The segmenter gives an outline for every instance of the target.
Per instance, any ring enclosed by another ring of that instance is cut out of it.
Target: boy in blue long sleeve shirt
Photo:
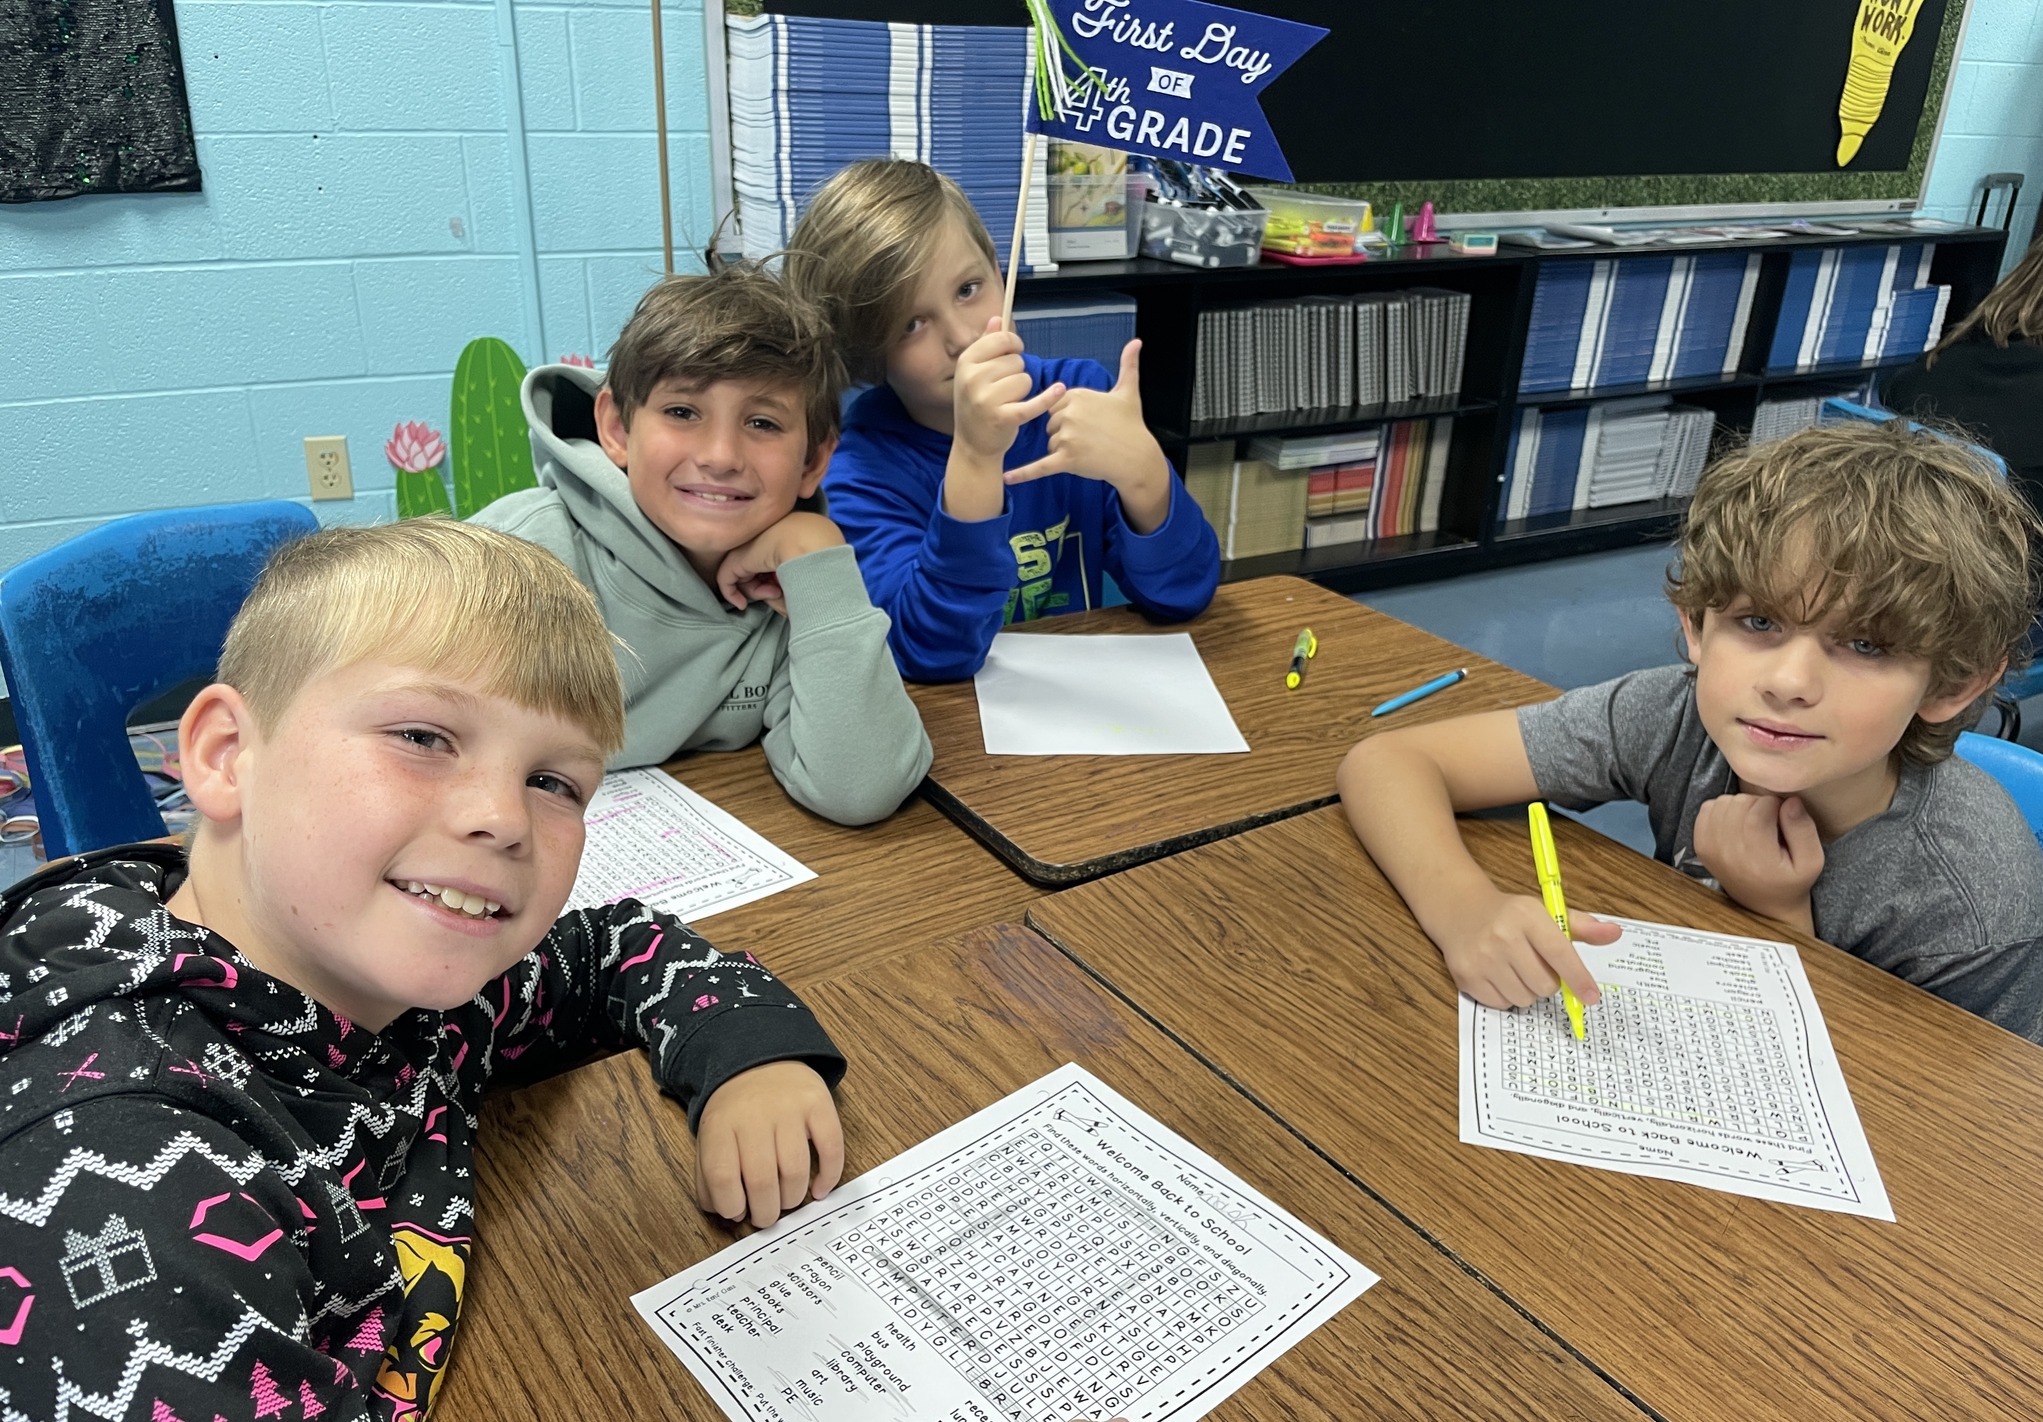
[[[1007,622],[1100,605],[1102,573],[1110,573],[1136,606],[1161,619],[1182,620],[1204,610],[1218,582],[1218,540],[1141,419],[1138,341],[1125,348],[1118,376],[1091,360],[1044,360],[1024,354],[1021,338],[1001,328],[997,262],[991,241],[961,189],[923,163],[876,159],[851,165],[820,189],[794,235],[787,264],[790,282],[827,312],[855,375],[879,382],[853,404],[824,483],[832,517],[852,543],[874,601],[892,618],[891,644],[905,676],[928,681],[967,678],[981,666],[996,632]]]

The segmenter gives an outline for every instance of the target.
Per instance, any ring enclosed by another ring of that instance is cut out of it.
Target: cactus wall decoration
[[[385,454],[395,473],[395,499],[399,519],[452,513],[441,467],[447,454],[444,436],[420,421],[399,422],[385,448]]]
[[[502,496],[536,484],[529,434],[520,401],[520,387],[526,369],[509,344],[491,336],[470,341],[459,357],[453,379],[450,417],[453,475],[453,512],[464,519]]]

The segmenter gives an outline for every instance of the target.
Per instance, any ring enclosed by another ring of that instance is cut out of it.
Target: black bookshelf
[[[1309,268],[1266,262],[1250,268],[1201,270],[1146,258],[1065,265],[1058,272],[1021,279],[1031,295],[1121,291],[1137,302],[1137,333],[1143,340],[1144,413],[1167,454],[1182,468],[1189,445],[1218,439],[1332,433],[1418,416],[1454,415],[1456,421],[1438,532],[1233,560],[1222,567],[1228,580],[1288,572],[1344,591],[1356,591],[1666,539],[1677,528],[1686,500],[1667,499],[1503,522],[1498,517],[1510,431],[1522,406],[1567,406],[1664,391],[1716,410],[1720,441],[1749,430],[1759,401],[1791,394],[1824,394],[1850,388],[1870,373],[1901,367],[1912,357],[1791,373],[1765,372],[1792,251],[1918,241],[1936,244],[1931,281],[1952,286],[1946,326],[1976,306],[1997,281],[2006,235],[1997,229],[1965,228],[1947,232],[1797,237],[1665,247],[1536,251],[1508,248],[1493,256],[1464,256],[1441,246],[1409,246],[1355,265]],[[1203,309],[1281,298],[1394,291],[1417,285],[1465,291],[1472,299],[1461,395],[1450,399],[1333,410],[1302,410],[1238,420],[1190,420],[1198,317]],[[1517,387],[1539,267],[1549,261],[1695,254],[1721,250],[1761,252],[1763,260],[1740,360],[1733,375],[1586,390],[1519,394]]]

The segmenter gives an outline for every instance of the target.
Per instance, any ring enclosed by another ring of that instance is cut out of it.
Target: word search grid
[[[641,1313],[732,1417],[759,1422],[914,1422],[1059,1422],[1078,1416],[1192,1422],[1375,1282],[1376,1276],[1075,1065],[1064,1067],[742,1242],[633,1299]]]
[[[1893,1214],[1798,954],[1791,945],[1613,918],[1625,931],[1613,946],[1576,945],[1603,990],[1601,1002],[1586,1013],[1587,1039],[1577,1042],[1556,998],[1507,1012],[1461,1000],[1461,1138],[1463,1142],[1891,1221]]]

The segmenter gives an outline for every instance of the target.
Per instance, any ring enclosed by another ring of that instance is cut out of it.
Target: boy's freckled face
[[[962,223],[952,218],[936,244],[927,267],[915,285],[902,325],[886,355],[886,378],[913,420],[929,428],[950,432],[953,420],[953,381],[958,355],[987,331],[987,323],[1001,313],[1002,295],[997,272]]]
[[[1745,789],[1754,793],[1797,794],[1861,777],[1885,777],[1890,754],[1920,710],[1935,722],[1961,710],[1929,699],[1930,664],[1923,658],[1890,653],[1836,622],[1806,627],[1759,614],[1747,603],[1705,612],[1700,631],[1683,621],[1689,656],[1696,669],[1697,706],[1706,732],[1723,753]]]
[[[341,1014],[377,1030],[411,1007],[456,1007],[538,945],[561,911],[575,879],[584,838],[583,807],[602,776],[602,756],[579,726],[486,693],[477,686],[378,661],[327,672],[302,688],[271,731],[250,736],[238,756],[243,874],[240,947],[259,966],[305,990]]]
[[[725,554],[747,543],[784,517],[819,487],[833,444],[826,441],[810,457],[803,403],[799,391],[776,382],[723,380],[702,384],[672,377],[657,384],[646,404],[633,413],[628,428],[607,386],[597,397],[598,431],[606,454],[626,472],[635,502],[651,521],[673,540],[707,579]]]

